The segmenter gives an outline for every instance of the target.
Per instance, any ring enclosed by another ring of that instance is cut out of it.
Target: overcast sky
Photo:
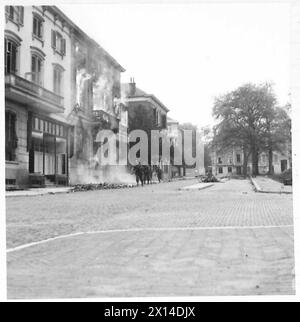
[[[201,4],[142,4],[62,5],[58,5],[61,10],[111,54],[126,70],[122,77],[122,82],[128,82],[130,77],[134,77],[138,87],[158,97],[170,110],[169,116],[181,122],[190,122],[202,126],[212,123],[211,112],[215,96],[225,93],[247,82],[257,83],[271,81],[275,84],[275,91],[281,104],[288,102],[289,86],[289,5],[277,3],[235,4],[213,4],[203,3]]]

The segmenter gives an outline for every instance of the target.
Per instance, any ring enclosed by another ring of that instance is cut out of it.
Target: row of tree
[[[263,151],[269,154],[269,174],[273,174],[273,151],[284,152],[288,142],[291,142],[291,131],[290,104],[283,107],[279,107],[271,84],[256,85],[252,84],[247,84],[227,94],[216,98],[213,110],[213,114],[218,124],[214,128],[214,133],[212,143],[212,147],[219,152],[225,151],[234,146],[242,147],[244,155],[243,173],[246,175],[250,156],[252,160],[253,175],[259,175],[259,156]]]

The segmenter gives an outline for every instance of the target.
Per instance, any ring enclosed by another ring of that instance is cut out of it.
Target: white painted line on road
[[[139,228],[123,229],[105,230],[93,231],[81,232],[65,235],[58,236],[40,241],[26,244],[9,249],[5,252],[10,253],[15,252],[21,250],[35,246],[36,246],[57,240],[70,238],[78,236],[87,235],[103,234],[114,233],[137,232],[162,231],[190,231],[213,230],[237,230],[244,229],[242,230],[253,229],[261,229],[284,228],[293,228],[293,225],[281,225],[279,226],[234,226],[212,227],[178,227],[156,228]]]

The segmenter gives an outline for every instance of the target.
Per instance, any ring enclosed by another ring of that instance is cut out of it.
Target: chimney
[[[129,96],[134,96],[136,91],[136,83],[134,82],[134,78],[130,78],[129,89]]]

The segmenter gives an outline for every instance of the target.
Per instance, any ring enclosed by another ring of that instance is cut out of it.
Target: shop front
[[[29,180],[31,186],[41,186],[54,184],[57,185],[68,185],[68,126],[55,120],[38,115],[30,114],[28,124],[29,168]]]

